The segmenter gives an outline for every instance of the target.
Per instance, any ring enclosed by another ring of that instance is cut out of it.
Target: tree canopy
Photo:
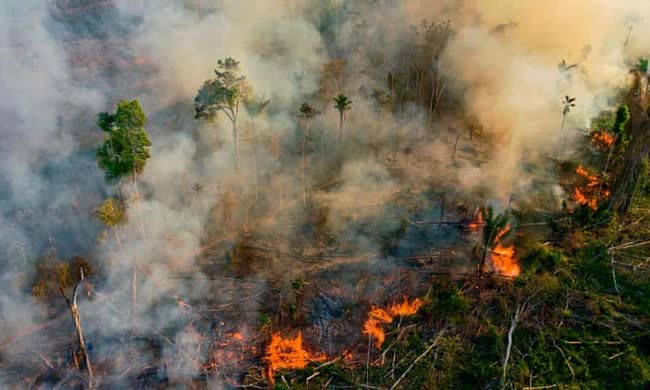
[[[147,122],[147,118],[138,101],[119,101],[116,113],[103,112],[98,115],[98,126],[107,133],[103,144],[96,151],[98,164],[105,172],[106,178],[112,180],[136,173],[140,173],[144,168],[147,160],[150,156],[150,150],[151,142],[144,127]]]
[[[194,102],[196,118],[212,120],[217,116],[219,111],[223,112],[233,123],[236,121],[239,111],[240,104],[248,100],[252,97],[252,89],[248,83],[245,76],[240,73],[239,62],[229,56],[228,58],[217,61],[217,67],[214,71],[216,77],[205,81],[203,85],[199,90]]]

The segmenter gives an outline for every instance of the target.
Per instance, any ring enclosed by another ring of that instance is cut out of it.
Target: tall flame
[[[402,303],[396,303],[391,305],[386,309],[376,307],[372,307],[369,313],[369,317],[363,325],[363,334],[366,334],[375,339],[375,344],[379,349],[385,340],[385,332],[381,324],[387,324],[392,322],[395,317],[400,316],[408,316],[416,314],[419,309],[422,305],[422,301],[418,298],[416,298],[410,303],[405,296]]]
[[[576,168],[576,173],[588,182],[585,186],[575,188],[572,194],[573,199],[580,204],[587,205],[595,211],[597,208],[599,198],[607,198],[610,194],[609,190],[605,189],[601,189],[601,182],[597,175],[592,174],[581,165]]]
[[[304,349],[302,335],[300,331],[295,338],[284,338],[278,333],[274,333],[271,337],[271,341],[267,347],[265,359],[268,364],[267,374],[269,379],[272,384],[274,383],[274,374],[277,369],[301,369],[305,367],[312,361],[324,360],[324,355],[315,356]]]
[[[510,277],[515,277],[519,275],[521,270],[517,259],[515,255],[515,249],[513,244],[505,245],[501,242],[502,238],[510,231],[510,227],[508,225],[500,231],[495,239],[496,244],[491,253],[491,261],[497,273],[503,276]]]

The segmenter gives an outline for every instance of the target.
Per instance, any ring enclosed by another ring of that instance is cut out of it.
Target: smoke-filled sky
[[[567,95],[577,98],[577,105],[569,116],[562,153],[571,155],[571,144],[599,111],[607,109],[625,82],[628,67],[650,51],[650,6],[639,0],[585,0],[403,1],[301,0],[271,1],[115,1],[61,11],[48,0],[3,1],[0,7],[0,122],[0,335],[11,335],[27,324],[45,321],[45,307],[32,302],[29,285],[35,259],[54,246],[62,259],[79,253],[103,264],[106,290],[130,292],[130,273],[135,260],[149,275],[141,286],[142,326],[177,320],[179,311],[157,306],[163,294],[197,299],[210,290],[202,282],[183,287],[168,277],[177,272],[200,274],[194,257],[213,230],[223,234],[229,223],[221,209],[235,208],[234,225],[250,218],[254,193],[251,136],[254,128],[264,145],[256,150],[264,201],[273,205],[295,202],[301,209],[299,103],[309,99],[320,112],[312,124],[313,150],[335,155],[339,113],[331,107],[331,96],[320,98],[323,64],[340,57],[347,61],[339,90],[349,95],[354,104],[345,121],[343,184],[333,192],[319,187],[318,156],[309,160],[310,195],[329,211],[328,226],[334,231],[345,229],[351,220],[373,220],[379,230],[386,209],[382,207],[401,187],[429,186],[462,196],[481,193],[484,201],[504,204],[511,193],[526,199],[537,180],[547,184],[558,205],[562,195],[551,170],[522,168],[543,164],[555,150],[562,123],[562,99]],[[146,223],[146,237],[139,238],[139,214],[132,203],[122,251],[117,257],[98,238],[103,229],[92,213],[105,197],[116,194],[116,185],[104,183],[102,172],[95,166],[94,151],[103,136],[94,123],[97,112],[112,110],[119,99],[139,99],[150,120],[147,129],[152,140],[152,157],[140,179],[143,193],[142,218]],[[403,51],[413,43],[409,26],[423,20],[449,21],[455,33],[437,58],[427,59],[444,81],[444,105],[434,123],[437,137],[421,138],[428,115],[420,106],[405,106],[403,115],[379,117],[370,91],[385,88],[387,72],[409,68],[412,60]],[[236,57],[258,97],[271,100],[267,112],[253,121],[241,110],[243,168],[234,170],[230,124],[222,119],[210,124],[195,121],[191,102],[203,81],[212,77],[217,58]],[[448,164],[455,135],[448,130],[464,131],[467,117],[479,122],[493,140],[491,156],[484,161],[461,158],[454,166]],[[399,179],[392,175],[386,160],[392,153],[396,133],[402,147],[414,148],[428,163],[403,170]],[[88,321],[118,332],[129,326],[104,307],[94,310]],[[370,237],[356,231],[350,240],[371,253],[379,249]],[[560,60],[579,65],[567,74],[557,70]],[[370,150],[369,145],[379,145],[379,156]],[[276,273],[261,269],[259,275]]]

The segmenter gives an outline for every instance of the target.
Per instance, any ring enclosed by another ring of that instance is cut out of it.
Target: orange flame
[[[265,359],[268,363],[267,375],[271,383],[274,384],[274,374],[277,369],[301,369],[305,367],[312,361],[319,361],[324,359],[325,355],[315,356],[311,354],[303,348],[302,334],[299,332],[295,338],[284,338],[278,333],[274,333],[268,346],[267,347]]]
[[[576,187],[572,194],[572,198],[578,203],[582,205],[587,205],[594,210],[596,210],[599,199],[599,197],[604,198],[608,197],[610,194],[609,190],[604,189],[600,192],[601,182],[597,175],[592,174],[581,165],[576,168],[576,173],[587,181],[586,185],[582,187]]]
[[[513,244],[505,245],[501,242],[502,238],[510,231],[510,227],[508,225],[498,233],[495,239],[496,245],[491,252],[491,261],[498,274],[508,277],[515,277],[519,275],[521,270],[517,259],[515,255],[515,249]]]
[[[606,149],[611,147],[615,141],[615,137],[612,135],[604,131],[600,132],[594,132],[592,135],[591,142],[596,146],[603,149]]]
[[[372,307],[369,313],[369,317],[363,325],[363,334],[366,334],[375,339],[375,344],[379,349],[385,340],[385,332],[381,324],[387,324],[392,322],[395,317],[400,316],[408,316],[416,314],[423,303],[418,297],[411,302],[408,302],[408,300],[405,296],[403,303],[397,303],[393,304],[386,309],[376,307]]]

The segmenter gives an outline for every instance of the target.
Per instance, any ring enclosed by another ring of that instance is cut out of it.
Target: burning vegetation
[[[0,388],[362,388],[371,389],[468,388],[646,388],[650,382],[650,355],[647,350],[650,208],[648,106],[648,60],[643,56],[630,72],[627,96],[611,86],[615,69],[649,53],[646,28],[627,16],[637,12],[650,20],[650,6],[611,5],[606,1],[548,1],[549,13],[532,12],[515,0],[502,0],[498,9],[486,2],[416,0],[243,2],[208,0],[120,1],[104,0],[23,0],[0,7],[0,22],[10,34],[0,33],[0,130],[3,160],[0,171]],[[590,136],[573,137],[594,112]],[[575,58],[555,59],[556,52],[575,53]],[[583,21],[609,26],[604,33]],[[559,138],[558,150],[547,140]]]
[[[510,230],[510,226],[507,226],[499,232],[496,238],[496,245],[491,252],[491,260],[497,274],[506,277],[515,277],[519,275],[521,270],[518,260],[515,255],[515,249],[514,244],[505,245],[502,241],[504,236],[508,234]]]
[[[389,324],[397,317],[401,317],[410,316],[416,314],[422,305],[423,302],[418,298],[416,298],[410,302],[405,296],[404,299],[401,303],[394,303],[385,309],[377,307],[372,307],[368,314],[368,318],[363,326],[363,333],[374,339],[376,347],[380,348],[384,341],[386,336],[384,328],[384,324]]]
[[[309,363],[326,359],[324,355],[316,355],[309,352],[304,348],[303,343],[302,333],[299,331],[295,337],[289,337],[285,338],[278,333],[272,333],[270,342],[266,348],[265,359],[267,363],[267,376],[272,385],[275,381],[275,371],[280,370],[302,369],[306,367]]]
[[[598,131],[593,133],[591,139],[591,143],[596,147],[602,149],[609,149],[614,144],[615,140],[615,135],[611,134],[606,131]]]
[[[586,182],[584,185],[576,186],[572,194],[572,198],[580,205],[586,205],[593,210],[596,210],[600,201],[609,197],[610,193],[606,185],[598,175],[590,173],[588,170],[581,165],[579,165],[575,171],[578,176],[580,181]]]

